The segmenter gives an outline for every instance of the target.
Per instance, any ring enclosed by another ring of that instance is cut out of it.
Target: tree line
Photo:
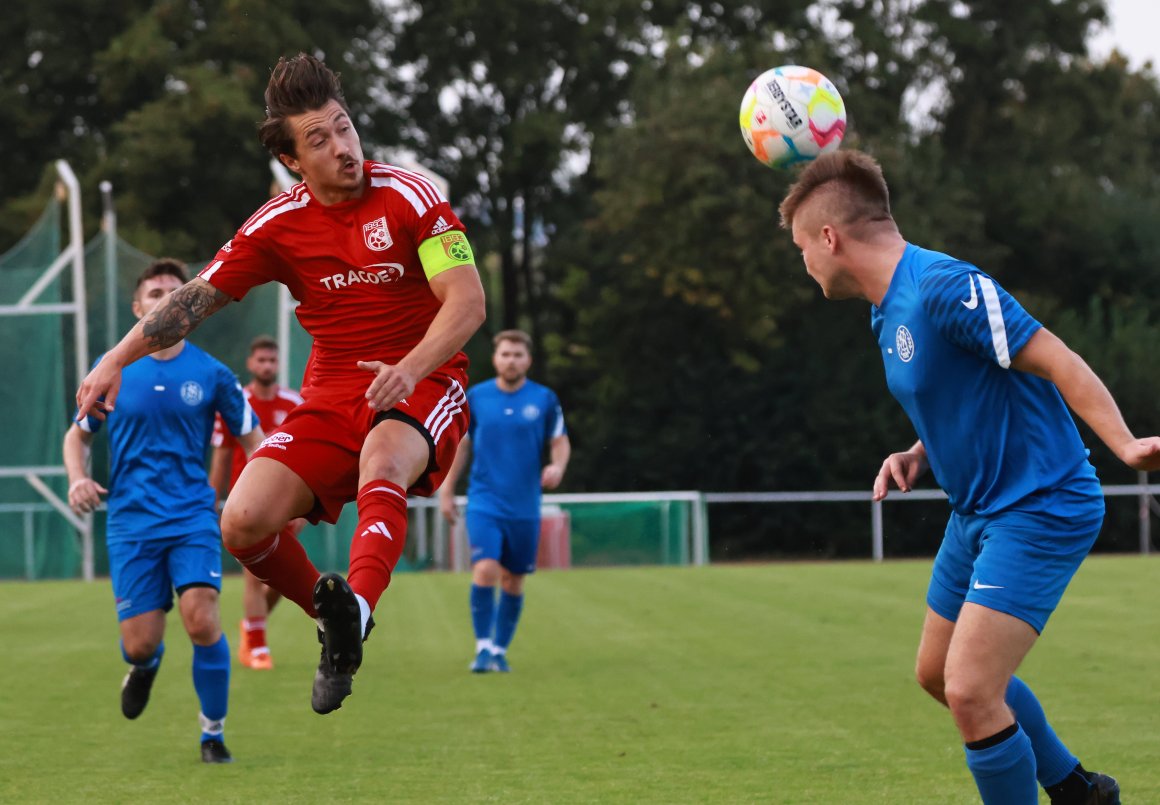
[[[271,178],[255,135],[268,71],[280,55],[314,51],[339,70],[369,155],[405,148],[450,181],[452,202],[463,212],[490,294],[490,322],[469,347],[477,379],[490,374],[488,333],[513,325],[530,330],[537,339],[535,375],[559,390],[577,449],[568,481],[571,490],[744,490],[867,488],[885,454],[909,444],[914,432],[887,393],[865,303],[825,304],[777,222],[776,207],[794,174],[767,170],[750,157],[737,131],[737,106],[750,79],[773,65],[796,62],[820,69],[840,86],[850,115],[846,145],[873,152],[887,171],[896,219],[908,239],[978,263],[1083,355],[1109,384],[1136,433],[1160,431],[1160,381],[1149,365],[1160,344],[1160,211],[1157,200],[1160,90],[1150,66],[1134,71],[1119,54],[1093,60],[1086,44],[1107,18],[1101,0],[862,0],[743,2],[513,0],[502,4],[329,0],[238,3],[219,0],[17,0],[0,19],[4,41],[21,44],[0,52],[0,141],[11,158],[0,163],[0,250],[19,239],[50,193],[52,159],[68,158],[82,178],[90,223],[99,220],[98,181],[114,182],[122,236],[146,252],[193,257],[211,254],[267,195]],[[735,508],[714,512],[714,557],[865,552],[865,509],[827,507]],[[887,508],[892,553],[929,553],[941,535],[942,508],[916,504]],[[1135,504],[1112,504],[1103,547],[1133,548]],[[1135,480],[1088,432],[1084,434],[1104,482]]]

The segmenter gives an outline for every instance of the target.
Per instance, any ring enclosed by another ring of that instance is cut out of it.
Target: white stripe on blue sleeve
[[[1000,366],[1005,369],[1009,368],[1011,363],[1008,348],[1007,334],[999,298],[994,285],[991,279],[980,274],[977,277],[988,317],[996,359]]]

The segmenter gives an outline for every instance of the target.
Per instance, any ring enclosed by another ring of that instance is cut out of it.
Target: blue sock
[[[472,584],[470,594],[470,603],[472,622],[476,641],[491,639],[495,607],[495,588],[490,586],[480,586]]]
[[[195,690],[198,696],[201,708],[202,741],[213,739],[221,740],[224,720],[227,711],[230,675],[230,649],[224,633],[215,644],[208,646],[193,645],[192,673]]]
[[[163,641],[161,641],[153,655],[144,662],[139,662],[130,657],[125,650],[123,642],[120,645],[122,655],[126,663],[145,669],[154,669],[159,666],[165,650],[165,646]]]
[[[1014,733],[997,743],[980,749],[966,748],[967,765],[974,778],[984,805],[1038,805],[1038,786],[1036,780],[1035,756],[1029,738],[1017,722],[1014,726]]]
[[[1039,783],[1045,788],[1063,781],[1080,762],[1059,739],[1048,722],[1041,706],[1031,689],[1017,677],[1012,677],[1006,692],[1005,701],[1014,710],[1017,720],[1030,739],[1035,756]]]
[[[501,589],[496,616],[494,641],[497,648],[505,650],[510,644],[516,630],[523,604],[524,595],[511,595]]]

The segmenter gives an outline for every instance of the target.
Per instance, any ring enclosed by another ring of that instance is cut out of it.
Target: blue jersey
[[[468,489],[468,504],[473,512],[490,514],[505,518],[536,518],[540,517],[541,477],[545,447],[553,439],[566,433],[562,410],[555,392],[528,379],[517,391],[507,392],[500,388],[494,379],[471,387],[467,394],[471,416],[469,428],[473,456]]]
[[[990,277],[971,264],[908,244],[880,305],[872,308],[871,324],[882,353],[888,386],[908,415],[926,449],[932,471],[957,513],[987,515],[1008,509],[1051,511],[1059,516],[1088,515],[1099,492],[1098,482],[1070,413],[1053,383],[1028,373],[1010,370],[1010,363],[1041,325]]]
[[[124,541],[171,538],[218,528],[215,491],[209,485],[205,465],[206,451],[212,435],[216,411],[220,413],[233,435],[246,435],[258,424],[235,375],[222,363],[187,341],[180,353],[169,361],[147,356],[125,367],[115,409],[107,418],[111,463],[108,500],[107,540],[110,544]],[[86,431],[96,432],[103,423],[91,416],[78,424]]]

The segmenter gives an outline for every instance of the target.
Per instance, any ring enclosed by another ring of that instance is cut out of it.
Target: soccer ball
[[[746,144],[757,159],[768,166],[778,168],[812,160],[820,155],[837,149],[845,133],[846,115],[844,103],[835,85],[819,72],[807,67],[790,65],[774,68],[763,73],[753,81],[743,97],[740,109],[740,128]]]

